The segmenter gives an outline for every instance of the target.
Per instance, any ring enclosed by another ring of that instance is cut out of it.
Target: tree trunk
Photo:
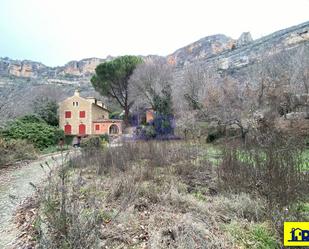
[[[124,123],[125,127],[128,127],[129,123],[129,107],[125,107],[124,110],[125,111],[124,116]]]
[[[246,142],[246,136],[248,132],[248,130],[241,126],[240,128],[241,130],[241,138],[244,143]]]

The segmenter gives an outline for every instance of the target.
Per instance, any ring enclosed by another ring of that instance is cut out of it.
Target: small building
[[[153,121],[155,116],[155,113],[153,109],[151,108],[147,108],[146,111],[146,123],[149,123]]]
[[[59,127],[63,129],[66,135],[76,135],[80,136],[89,135],[99,135],[103,134],[114,135],[118,135],[122,133],[122,120],[109,119],[109,111],[103,103],[95,98],[91,97],[85,98],[81,97],[79,90],[76,90],[73,96],[70,97],[59,103]]]

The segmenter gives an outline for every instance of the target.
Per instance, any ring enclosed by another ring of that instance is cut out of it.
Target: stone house
[[[118,135],[122,134],[122,120],[109,119],[109,111],[103,103],[92,97],[85,98],[81,97],[79,92],[80,91],[76,90],[73,96],[70,97],[59,103],[59,127],[63,129],[66,135],[76,135],[80,136],[91,135],[99,135],[103,134],[114,135]]]

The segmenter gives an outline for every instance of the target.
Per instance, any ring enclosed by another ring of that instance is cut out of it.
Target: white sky
[[[50,66],[62,65],[71,60],[77,60],[90,57],[98,57],[103,58],[109,55],[117,56],[126,54],[141,55],[155,54],[162,55],[167,55],[184,46],[206,36],[221,33],[237,39],[243,31],[250,31],[254,39],[278,30],[309,21],[309,0],[189,0],[76,0],[0,0],[0,57],[8,57],[16,59],[29,59],[41,62]]]

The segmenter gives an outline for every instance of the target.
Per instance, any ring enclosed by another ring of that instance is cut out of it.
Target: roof
[[[94,123],[116,123],[123,122],[123,120],[117,119],[99,119],[101,120],[96,120],[92,122]]]
[[[104,110],[105,110],[110,113],[110,109],[109,111],[108,109],[94,103],[91,104],[94,105]]]
[[[110,111],[106,108],[102,106],[97,104],[97,100],[98,101],[95,97],[82,97],[78,94],[74,94],[73,96],[68,97],[62,101],[58,103],[61,104],[66,101],[74,97],[76,97],[84,100],[90,102],[88,103],[92,103],[89,101],[92,99],[96,100],[94,101],[96,102],[91,104],[94,105],[110,113]],[[101,100],[102,104],[104,103]]]

